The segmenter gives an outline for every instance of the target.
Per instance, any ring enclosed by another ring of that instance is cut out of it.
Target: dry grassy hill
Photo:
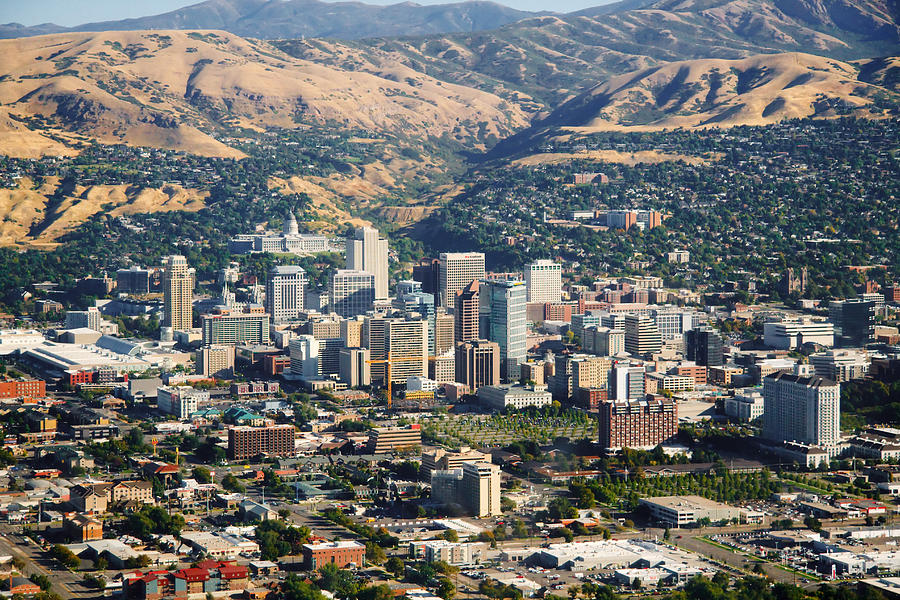
[[[0,189],[0,214],[5,215],[0,225],[0,246],[19,245],[46,247],[55,245],[55,240],[64,234],[102,211],[112,216],[119,216],[138,213],[177,211],[194,211],[202,209],[209,192],[185,189],[178,185],[166,185],[161,188],[152,188],[124,185],[98,185],[86,186],[78,185],[69,193],[59,197],[60,181],[55,177],[47,177],[38,185],[28,178],[19,179],[17,188]]]
[[[84,136],[106,142],[161,147],[214,156],[240,156],[238,152],[216,138],[235,127],[296,127],[300,122],[330,124],[425,137],[447,134],[477,144],[477,136],[506,135],[527,123],[524,111],[489,93],[433,79],[401,64],[391,65],[379,74],[354,72],[288,56],[267,43],[250,41],[225,32],[108,32],[93,34],[62,34],[0,41],[0,152],[22,157],[65,151]]]
[[[849,63],[802,53],[770,54],[736,60],[707,59],[675,62],[610,78],[565,103],[530,128],[506,140],[495,148],[494,155],[499,156],[527,153],[543,139],[565,137],[569,134],[601,131],[650,130],[771,124],[785,119],[808,117],[827,118],[850,113],[859,117],[880,118],[887,114],[883,107],[895,107],[900,101],[900,93],[877,83],[896,76],[896,59]]]

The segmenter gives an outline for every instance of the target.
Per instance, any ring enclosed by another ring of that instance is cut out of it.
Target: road
[[[76,599],[83,600],[100,597],[102,593],[96,590],[86,588],[77,574],[62,568],[52,559],[34,542],[26,541],[23,536],[11,534],[1,534],[0,539],[0,554],[7,554],[20,559],[25,563],[23,573],[26,577],[36,574],[40,574],[48,577],[52,583],[52,591],[65,600]]]

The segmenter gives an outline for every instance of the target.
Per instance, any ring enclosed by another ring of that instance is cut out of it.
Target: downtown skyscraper
[[[185,257],[181,255],[169,255],[163,261],[163,287],[164,303],[163,326],[170,327],[174,330],[186,330],[192,328],[192,306],[194,279],[194,269],[190,268]]]

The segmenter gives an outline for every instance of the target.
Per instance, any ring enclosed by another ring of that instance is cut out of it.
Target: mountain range
[[[376,210],[389,198],[414,198],[425,215],[421,187],[403,187],[457,169],[461,154],[506,160],[532,154],[544,141],[594,131],[763,125],[789,118],[851,116],[895,119],[900,112],[900,33],[897,0],[628,0],[568,15],[529,15],[491,30],[350,39],[303,38],[264,40],[261,32],[245,37],[224,29],[253,24],[237,7],[257,6],[259,13],[300,6],[299,1],[212,0],[152,19],[181,15],[172,29],[56,33],[0,40],[0,154],[22,157],[73,154],[92,141],[172,149],[207,156],[242,157],[241,140],[249,132],[305,128],[341,128],[380,145],[374,161],[319,180],[288,173],[270,185],[284,193],[304,193],[347,221],[350,202],[365,201],[367,209]],[[146,206],[193,211],[204,202],[198,190],[85,190],[70,212],[82,215],[48,231],[40,242],[48,242],[107,201],[128,212]],[[21,188],[0,196],[0,209],[16,217],[0,230],[0,239],[17,240],[47,200],[44,191]],[[198,8],[218,7],[221,29],[181,30],[198,22],[185,17]],[[407,4],[376,8],[410,15],[421,9],[438,11],[498,7],[487,2],[430,7]],[[350,4],[327,4],[311,0],[305,5],[343,12]],[[278,18],[257,16],[259,22],[276,27]],[[147,28],[172,22],[139,22]],[[348,30],[336,16],[330,25]],[[380,28],[374,16],[365,27]]]
[[[83,24],[69,28],[50,23],[28,27],[16,23],[0,24],[0,38],[12,38],[68,32],[132,31],[149,30],[223,30],[240,36],[261,39],[275,39],[313,37],[352,39],[381,36],[418,35],[452,32],[464,32],[495,28],[536,14],[517,10],[492,2],[481,0],[425,6],[406,1],[384,7],[360,2],[326,2],[318,0],[208,0],[163,14],[137,18]]]

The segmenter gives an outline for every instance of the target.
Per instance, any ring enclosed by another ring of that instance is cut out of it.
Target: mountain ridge
[[[86,23],[71,28],[48,23],[30,27],[15,23],[0,24],[0,38],[16,38],[59,33],[158,30],[224,30],[239,36],[266,39],[313,37],[331,37],[346,39],[400,35],[419,35],[492,29],[538,13],[517,10],[488,0],[474,0],[434,5],[422,5],[406,2],[383,6],[354,1],[326,2],[319,0],[208,0],[163,14],[120,20]]]
[[[588,16],[585,10],[575,14],[534,16],[490,31],[396,38],[382,38],[351,41],[319,40],[285,40],[272,42],[291,55],[341,62],[341,56],[351,54],[359,62],[392,60],[417,65],[440,78],[502,94],[504,89],[526,94],[551,109],[603,78],[679,60],[710,58],[739,59],[762,53],[809,52],[845,61],[896,54],[900,39],[897,3],[893,0],[861,0],[853,11],[843,12],[836,9],[846,0],[792,0],[791,14],[805,14],[804,20],[781,10],[787,0],[719,0],[704,2],[692,0],[627,0],[598,10],[596,16]],[[859,34],[860,29],[882,32],[876,37]]]

